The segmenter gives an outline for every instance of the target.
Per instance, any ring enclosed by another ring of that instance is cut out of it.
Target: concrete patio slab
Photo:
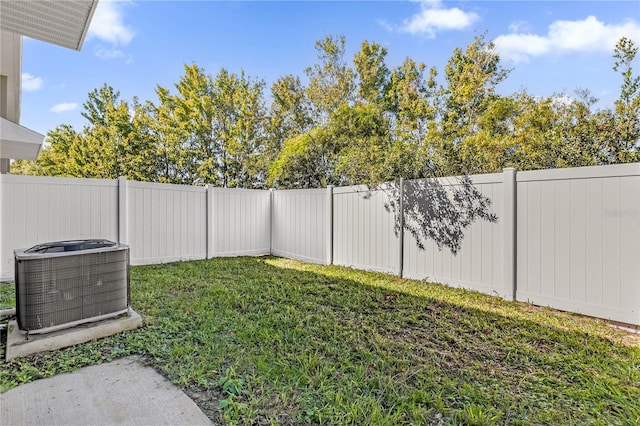
[[[189,397],[153,369],[142,365],[137,361],[137,357],[127,357],[108,363],[84,368],[75,372],[60,375],[19,386],[0,395],[0,423],[4,425],[136,425],[210,425],[211,421],[206,416]]]
[[[44,334],[31,334],[27,336],[25,332],[18,329],[16,320],[9,321],[7,332],[6,361],[14,358],[28,355],[39,352],[55,350],[113,335],[123,331],[135,329],[142,325],[142,317],[130,308],[129,313],[119,317],[85,324]]]

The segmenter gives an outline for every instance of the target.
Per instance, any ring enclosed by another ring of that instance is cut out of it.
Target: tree
[[[266,178],[266,165],[258,159],[264,150],[266,116],[263,95],[264,84],[261,80],[253,81],[242,72],[236,75],[222,68],[214,78],[205,74],[204,70],[194,64],[185,66],[185,73],[176,85],[177,93],[173,96],[167,88],[157,87],[160,104],[149,109],[157,123],[151,126],[158,141],[159,156],[164,176],[171,181],[173,177],[182,183],[199,184],[211,184],[226,187],[262,187]]]
[[[278,158],[270,165],[267,182],[269,187],[284,188],[317,188],[340,183],[335,180],[334,170],[336,161],[336,150],[331,146],[332,140],[321,126],[285,141],[283,148]]]
[[[433,137],[439,141],[438,147],[443,159],[441,163],[443,174],[466,174],[469,168],[462,160],[459,151],[464,140],[478,131],[479,121],[491,104],[499,98],[495,90],[497,85],[507,77],[509,71],[500,66],[499,57],[492,42],[487,43],[484,35],[475,37],[474,41],[463,51],[457,47],[448,62],[445,70],[446,86],[441,87],[440,116],[439,129]]]
[[[381,106],[375,103],[357,104],[351,107],[345,103],[333,112],[326,128],[327,136],[334,141],[331,145],[337,150],[336,155],[337,160],[334,172],[335,176],[334,181],[344,184],[367,184],[376,183],[395,178],[387,168],[386,158],[391,147],[391,142],[388,118],[384,115]]]
[[[337,37],[328,36],[321,40],[316,41],[315,46],[319,63],[305,69],[305,73],[309,79],[309,83],[306,92],[312,107],[312,113],[315,124],[322,125],[326,124],[329,116],[338,106],[344,103],[349,103],[353,100],[354,86],[354,72],[345,62],[344,58],[345,50],[345,37],[341,35]]]
[[[310,115],[310,104],[305,94],[305,90],[300,81],[299,77],[291,75],[287,75],[276,80],[271,87],[271,92],[272,102],[270,107],[269,120],[269,134],[267,150],[267,154],[272,160],[276,157],[281,149],[285,140],[310,130],[312,123],[312,119]]]
[[[575,100],[563,95],[557,95],[539,99],[523,92],[513,97],[513,101],[518,109],[517,113],[512,119],[512,135],[508,138],[509,152],[505,159],[505,166],[515,167],[519,170],[577,167],[595,164],[597,151],[593,136],[595,128],[589,108],[595,99]]]
[[[428,79],[424,75],[426,68],[424,63],[418,63],[407,57],[402,65],[392,70],[386,97],[386,105],[390,113],[391,133],[393,141],[386,159],[387,168],[392,175],[407,178],[429,177],[434,175],[432,152],[428,137],[435,124],[436,113],[435,80],[437,73],[435,68],[430,68]]]
[[[611,140],[607,146],[606,161],[620,163],[637,161],[640,157],[640,148],[638,144],[640,137],[640,76],[634,76],[632,65],[639,49],[631,39],[622,37],[615,47],[614,54],[615,62],[612,70],[620,73],[623,79],[619,98],[615,103],[615,114],[614,119],[605,124],[604,128],[609,127],[609,136]]]
[[[386,92],[388,88],[390,72],[384,61],[388,53],[386,48],[375,42],[370,43],[366,40],[362,42],[360,50],[355,56],[353,60],[358,81],[358,101],[367,103],[384,104]]]
[[[84,161],[83,175],[88,176],[113,179],[122,176],[134,180],[145,181],[152,180],[154,168],[153,151],[153,141],[142,137],[139,127],[141,123],[137,118],[142,107],[135,97],[131,104],[119,100],[119,92],[106,85],[89,93],[88,99],[83,105],[84,109],[83,116],[88,119],[90,125],[85,127],[82,132],[83,148],[82,158],[76,158],[77,163]]]
[[[218,160],[221,176],[221,184],[225,187],[233,187],[258,188],[263,187],[266,179],[266,170],[264,163],[258,160],[264,151],[266,116],[263,95],[264,82],[260,80],[255,81],[246,76],[243,71],[237,75],[221,69],[213,81],[215,114],[214,133],[219,143],[220,150]]]
[[[216,136],[216,126],[218,122],[215,100],[216,95],[212,79],[204,70],[196,65],[184,65],[185,73],[175,85],[177,93],[166,99],[165,106],[172,109],[164,113],[166,118],[175,119],[175,123],[180,131],[178,135],[185,139],[178,142],[185,158],[183,164],[189,168],[187,173],[191,184],[207,184],[220,185],[222,181],[217,160],[221,150],[221,141]]]
[[[192,184],[196,178],[196,169],[195,158],[187,141],[189,136],[189,130],[182,126],[176,114],[176,104],[175,97],[165,88],[157,85],[156,92],[158,99],[158,106],[148,101],[141,117],[146,123],[145,128],[148,134],[148,138],[155,142],[155,169],[154,180],[161,183]]]
[[[36,161],[30,161],[18,160],[13,162],[11,169],[12,173],[18,174],[50,176],[82,177],[81,166],[75,163],[78,158],[76,154],[79,148],[81,135],[76,132],[72,126],[63,124],[48,132],[45,140],[45,144]]]
[[[136,99],[130,104],[119,99],[119,93],[107,84],[89,93],[87,101],[83,105],[84,110],[82,114],[88,121],[88,125],[83,128],[82,132],[78,132],[68,125],[62,125],[47,134],[46,146],[36,162],[31,166],[19,162],[13,171],[46,175],[114,179],[121,175],[136,180],[152,180],[154,174],[153,141],[144,137],[141,130],[142,122],[139,118],[142,108]]]

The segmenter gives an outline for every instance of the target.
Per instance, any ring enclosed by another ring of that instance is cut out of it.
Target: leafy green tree
[[[89,93],[87,101],[83,105],[84,110],[82,114],[89,122],[80,133],[68,125],[62,125],[47,134],[46,146],[36,162],[30,165],[25,162],[16,162],[13,172],[44,175],[113,179],[122,176],[137,180],[152,180],[154,172],[153,141],[144,137],[140,127],[142,123],[138,118],[142,108],[135,98],[132,104],[119,100],[119,92],[106,85]]]
[[[270,164],[267,183],[269,187],[284,188],[314,188],[325,187],[331,184],[339,184],[333,172],[337,161],[332,139],[327,134],[324,128],[316,127],[308,132],[294,137],[285,141],[283,148],[278,158]]]
[[[157,86],[156,91],[158,98],[158,105],[148,101],[140,118],[145,123],[144,127],[147,137],[154,142],[155,152],[154,158],[155,162],[154,180],[161,183],[192,184],[196,178],[196,171],[195,158],[187,142],[189,133],[180,123],[176,113],[175,97],[165,88]]]
[[[195,65],[185,65],[185,73],[176,85],[177,93],[172,95],[167,88],[158,87],[159,105],[150,107],[151,115],[156,122],[150,126],[159,143],[157,146],[163,180],[171,181],[175,179],[182,183],[201,184],[211,184],[226,187],[262,187],[266,178],[266,165],[258,159],[264,151],[266,113],[264,105],[263,92],[264,82],[251,80],[242,72],[236,75],[222,68],[214,78]]]
[[[344,103],[349,103],[353,100],[355,85],[355,78],[353,69],[349,67],[344,58],[345,50],[345,37],[341,35],[337,37],[328,36],[321,40],[316,41],[315,46],[319,63],[304,69],[309,81],[306,92],[312,107],[312,112],[315,124],[325,125],[330,114],[340,105]]]
[[[484,113],[478,118],[476,131],[462,140],[459,147],[458,154],[461,162],[469,174],[498,172],[508,165],[514,165],[512,158],[516,143],[514,135],[517,118],[525,108],[535,104],[532,98],[524,94],[518,96],[500,97],[488,105]],[[522,98],[526,98],[531,104],[525,103]]]
[[[445,71],[446,84],[441,90],[439,130],[432,136],[438,141],[442,157],[441,166],[443,174],[465,174],[469,168],[462,160],[459,152],[461,145],[466,138],[476,133],[479,129],[479,121],[493,102],[500,98],[496,93],[496,86],[507,77],[509,71],[501,67],[498,54],[495,52],[493,42],[485,42],[485,35],[475,37],[473,42],[464,50],[457,48],[448,62]]]
[[[434,130],[437,107],[437,100],[435,91],[437,71],[434,67],[429,70],[429,76],[425,77],[426,66],[422,63],[418,63],[407,57],[400,66],[392,70],[385,101],[391,117],[391,131],[393,143],[386,158],[387,168],[395,177],[413,178],[430,177],[434,176],[433,167],[433,150],[428,136]]]
[[[139,114],[142,107],[135,97],[131,104],[119,100],[119,93],[109,86],[105,85],[101,88],[90,92],[87,100],[83,105],[84,109],[83,116],[88,119],[90,125],[85,127],[82,133],[84,158],[75,160],[78,162],[85,161],[82,175],[103,178],[115,178],[123,176],[133,180],[145,181],[152,180],[154,168],[153,149],[153,142],[147,138],[141,137]]]
[[[81,166],[76,163],[78,159],[77,152],[81,143],[81,135],[76,132],[72,126],[63,124],[48,132],[45,140],[45,144],[36,161],[17,160],[12,163],[11,172],[17,174],[49,176],[82,177]]]
[[[365,40],[361,44],[360,52],[357,52],[353,60],[358,81],[357,89],[358,101],[382,105],[384,104],[386,92],[389,84],[390,71],[385,62],[386,57],[388,52],[386,48],[375,42],[369,42]]]
[[[222,184],[217,160],[222,148],[215,126],[218,124],[217,109],[215,103],[216,95],[212,79],[204,70],[196,65],[184,65],[185,73],[175,85],[177,93],[167,97],[168,91],[160,89],[165,98],[164,106],[168,109],[162,113],[168,120],[168,124],[174,124],[178,126],[179,132],[169,131],[169,139],[176,137],[183,138],[175,141],[182,152],[178,157],[182,157],[182,165],[187,167],[187,175],[191,184],[209,184],[218,185]]]
[[[263,80],[255,81],[249,78],[242,72],[237,75],[222,69],[213,81],[215,114],[214,133],[219,143],[220,151],[218,159],[221,175],[221,184],[225,187],[236,187],[255,188],[264,187],[266,176],[266,170],[263,163],[259,159],[265,149],[265,139],[266,114],[263,95],[264,84]]]
[[[512,121],[513,133],[511,137],[509,154],[505,160],[505,166],[513,166],[520,170],[576,167],[595,164],[595,157],[596,146],[592,137],[595,126],[588,108],[593,100],[582,101],[568,98],[562,95],[538,99],[523,92],[514,97],[514,102],[518,105],[519,111]]]
[[[640,76],[634,75],[632,66],[637,55],[639,49],[631,39],[622,37],[616,45],[614,52],[615,61],[613,70],[620,73],[623,80],[619,98],[615,103],[614,119],[606,120],[602,125],[610,141],[606,146],[605,161],[612,163],[620,163],[631,162],[640,160]]]
[[[361,184],[378,183],[395,177],[390,173],[386,159],[391,146],[391,142],[388,118],[384,115],[381,107],[375,103],[357,104],[351,107],[345,103],[333,112],[326,128],[327,135],[334,141],[331,146],[337,149],[334,181],[344,184]]]
[[[272,102],[270,106],[268,130],[269,134],[268,140],[267,153],[270,159],[274,159],[282,148],[285,140],[310,130],[312,123],[312,118],[310,114],[310,105],[305,93],[305,89],[301,83],[299,77],[291,75],[287,75],[276,80],[271,87],[271,92]]]

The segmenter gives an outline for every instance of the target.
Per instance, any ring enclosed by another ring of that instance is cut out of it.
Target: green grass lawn
[[[75,347],[0,364],[0,386],[4,390],[25,382],[136,353],[185,391],[215,421],[245,424],[573,424],[640,424],[640,338],[608,326],[605,322],[433,284],[333,266],[325,267],[276,258],[224,258],[211,260],[131,268],[132,307],[144,316],[144,328]],[[11,286],[0,286],[0,304],[11,302]]]

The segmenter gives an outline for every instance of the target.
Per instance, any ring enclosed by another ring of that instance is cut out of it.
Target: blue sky
[[[469,45],[475,36],[486,31],[488,39],[495,41],[505,67],[513,70],[499,90],[507,95],[524,88],[533,95],[544,96],[561,93],[571,96],[576,88],[588,88],[599,99],[598,108],[610,107],[618,96],[621,79],[612,69],[614,44],[623,35],[640,44],[640,3],[635,1],[395,1],[234,1],[100,1],[98,6],[82,51],[78,52],[26,38],[23,45],[23,84],[21,124],[45,134],[60,124],[67,123],[80,130],[85,123],[80,113],[88,92],[106,83],[121,92],[121,99],[156,100],[156,84],[172,88],[183,73],[183,64],[195,63],[214,76],[222,66],[233,72],[244,71],[252,77],[264,79],[268,87],[280,76],[293,73],[303,77],[305,68],[315,62],[314,42],[327,35],[345,34],[347,42],[347,57],[351,59],[363,40],[379,42],[389,49],[388,66],[397,66],[407,57],[438,68],[441,73],[454,48]],[[636,73],[640,72],[640,56],[635,63]]]

